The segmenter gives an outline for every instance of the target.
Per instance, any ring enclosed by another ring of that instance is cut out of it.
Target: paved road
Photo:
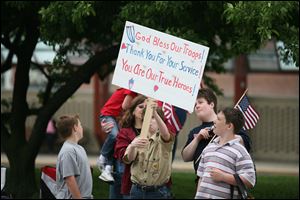
[[[284,163],[266,162],[256,161],[256,168],[258,173],[268,173],[285,174],[298,175],[299,177],[299,163]],[[36,166],[39,167],[47,165],[55,166],[57,156],[55,155],[39,154],[36,160]],[[180,171],[193,172],[193,169],[192,162],[184,162],[180,159],[175,159],[175,160],[172,165],[173,170],[176,171]],[[8,166],[8,162],[7,158],[5,154],[1,154],[1,165]],[[97,156],[89,156],[89,160],[92,167],[96,165]]]

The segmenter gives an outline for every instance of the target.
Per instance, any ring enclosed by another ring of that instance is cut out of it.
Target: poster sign
[[[203,73],[209,50],[209,48],[174,36],[164,33],[127,21],[124,30],[118,57],[113,77],[112,84],[125,88],[144,95],[176,106],[186,110],[191,113],[193,110]]]

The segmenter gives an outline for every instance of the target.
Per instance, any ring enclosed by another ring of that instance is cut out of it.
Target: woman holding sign
[[[141,131],[143,120],[143,112],[145,107],[145,103],[146,97],[141,95],[140,95],[133,99],[133,100],[130,107],[127,109],[122,118],[120,121],[120,125],[121,129],[116,138],[116,142],[114,152],[114,157],[122,162],[123,162],[123,159],[125,151],[129,144],[133,141],[135,137],[139,135]],[[121,185],[121,192],[120,192],[123,196],[123,198],[129,198],[131,186],[130,173],[130,164],[126,164],[122,178]]]

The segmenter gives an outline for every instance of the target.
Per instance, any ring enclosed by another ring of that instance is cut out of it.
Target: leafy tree
[[[279,1],[271,2],[273,1],[265,2],[266,1],[254,2],[247,1],[245,2],[237,2],[233,4],[228,3],[224,13],[227,22],[233,24],[235,28],[232,35],[233,35],[236,41],[232,47],[240,52],[247,52],[250,50],[256,50],[261,47],[262,44],[269,40],[274,39],[278,41],[280,40],[284,42],[285,48],[278,49],[282,60],[287,63],[294,61],[299,68],[299,1]]]
[[[88,83],[92,75],[96,73],[103,79],[115,69],[111,62],[117,58],[121,36],[126,19],[127,20],[198,43],[209,46],[210,50],[206,71],[224,72],[223,63],[237,55],[257,50],[268,40],[272,38],[285,42],[287,49],[283,49],[284,55],[292,56],[298,65],[299,31],[299,2],[198,2],[190,1],[180,2],[176,1],[114,2],[76,1],[66,2],[9,2],[1,1],[1,43],[9,50],[9,54],[1,66],[1,74],[12,68],[12,58],[14,54],[18,59],[16,66],[14,86],[11,105],[6,111],[1,111],[1,146],[9,159],[10,171],[8,182],[9,191],[17,198],[29,198],[38,192],[34,176],[35,160],[42,143],[47,123],[51,117],[76,90],[84,83]],[[30,107],[26,99],[29,83],[29,71],[34,65],[44,74],[48,81],[47,85],[40,95],[42,103],[37,107]],[[39,41],[52,45],[57,54],[52,63],[46,63],[42,66],[31,61],[36,45]],[[78,55],[85,54],[90,56],[88,61],[79,67],[69,62],[67,55],[71,53]],[[25,139],[25,120],[32,115],[37,116],[29,140]],[[205,82],[211,87],[220,92],[209,77],[204,76]]]
[[[54,2],[50,3],[46,2],[1,2],[1,43],[9,50],[9,54],[5,62],[1,67],[1,73],[12,67],[12,55],[16,55],[18,60],[15,73],[15,78],[12,101],[11,107],[8,112],[1,112],[1,146],[7,155],[10,165],[8,189],[16,198],[29,198],[38,193],[37,186],[34,178],[35,160],[41,146],[48,121],[51,117],[75,91],[79,88],[82,83],[89,82],[91,77],[104,64],[116,58],[118,51],[118,45],[112,45],[110,26],[112,22],[110,17],[115,15],[117,11],[116,7],[118,3],[101,3],[92,8],[92,4],[84,2]],[[54,65],[37,66],[45,74],[49,81],[43,93],[43,98],[40,107],[36,108],[29,107],[26,98],[29,82],[29,70],[32,65],[31,59],[36,45],[39,40],[52,44],[59,44],[57,56],[54,61]],[[104,41],[111,44],[103,45],[103,50],[93,54],[89,60],[81,66],[74,66],[67,62],[65,55],[68,51],[77,51],[81,53],[81,40],[85,37],[91,37],[91,43],[97,33],[100,40],[96,37],[94,40],[98,39],[99,46]],[[37,115],[29,140],[25,139],[25,120],[32,115]],[[51,22],[54,20],[62,22],[54,24],[50,27],[49,32],[55,33],[53,38],[46,40],[47,34],[44,23],[48,20]],[[96,14],[96,12],[104,14],[108,17],[88,17]],[[80,28],[77,24],[85,24],[88,19],[90,24],[88,28],[83,25]],[[47,20],[42,15],[51,15]],[[50,13],[51,9],[55,9],[52,14]],[[84,29],[87,34],[82,34]],[[94,31],[92,27],[97,27]]]

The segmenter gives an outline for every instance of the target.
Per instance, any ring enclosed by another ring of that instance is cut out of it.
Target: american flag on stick
[[[259,119],[259,115],[251,105],[247,96],[246,93],[248,89],[247,89],[236,105],[235,108],[239,109],[242,113],[244,117],[245,121],[244,127],[242,127],[246,130],[254,128]]]

